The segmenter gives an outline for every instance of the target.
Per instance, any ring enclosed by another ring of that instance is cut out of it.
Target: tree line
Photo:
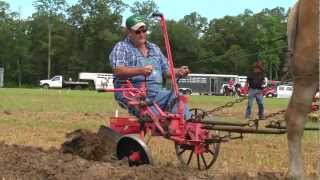
[[[0,0],[0,67],[5,68],[4,83],[6,87],[37,86],[40,80],[58,74],[76,79],[79,72],[112,72],[109,62],[108,57],[115,43],[125,37],[125,33],[123,25],[123,12],[129,8],[132,13],[139,14],[145,17],[148,23],[148,36],[149,40],[159,45],[164,53],[162,34],[160,26],[156,19],[149,18],[152,13],[160,10],[153,0],[136,1],[131,7],[121,0],[79,0],[75,5],[68,5],[66,0],[34,0],[33,5],[36,10],[30,18],[22,19],[19,13],[11,10],[9,4]],[[183,65],[188,65],[194,73],[216,73],[246,75],[254,62],[259,59],[264,62],[266,69],[266,74],[269,79],[279,79],[283,73],[282,69],[285,63],[287,45],[285,37],[288,11],[281,7],[271,9],[264,9],[260,12],[254,13],[248,9],[236,16],[225,16],[221,18],[208,19],[195,12],[190,13],[179,20],[167,20],[168,31],[173,53],[174,62],[176,66]]]

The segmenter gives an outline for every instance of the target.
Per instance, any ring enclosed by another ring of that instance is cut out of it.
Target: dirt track
[[[110,141],[103,141],[97,134],[82,130],[78,130],[71,134],[73,141],[67,141],[58,149],[52,148],[48,150],[44,150],[40,148],[17,145],[8,145],[2,142],[0,144],[0,178],[5,179],[87,179],[93,180],[100,179],[121,179],[125,180],[130,179],[187,179],[189,180],[194,179],[231,179],[235,180],[258,179],[264,180],[285,179],[283,175],[274,172],[270,173],[263,172],[255,175],[244,174],[218,175],[208,177],[204,174],[197,173],[193,173],[187,170],[178,169],[177,167],[169,166],[163,167],[146,165],[137,167],[128,167],[127,162],[115,160],[113,156],[112,144],[108,143]],[[314,177],[311,179],[317,179]]]

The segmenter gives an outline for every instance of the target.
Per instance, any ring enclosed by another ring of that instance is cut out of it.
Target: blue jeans
[[[252,110],[253,102],[255,98],[258,106],[258,114],[259,118],[262,118],[264,116],[264,112],[263,97],[262,90],[258,89],[251,89],[250,87],[248,97],[248,103],[247,105],[245,117],[248,119],[250,118]]]
[[[148,94],[148,101],[151,102],[155,101],[163,111],[167,111],[173,113],[177,113],[178,104],[175,98],[173,91],[165,90],[158,90],[158,92],[153,92]],[[127,100],[122,96],[121,92],[116,92],[115,95],[116,95],[116,99],[122,103],[120,104],[123,104],[127,106]],[[191,113],[189,109],[188,105],[185,105],[184,110],[184,119],[186,120],[190,119],[192,114]],[[129,112],[135,116],[138,116],[139,114],[138,110],[129,109]],[[156,108],[152,105],[150,106],[154,113],[158,114]]]
[[[153,101],[156,101],[159,106],[160,106],[162,110],[166,110],[172,113],[177,113],[178,104],[175,98],[173,91],[165,90],[160,90],[157,94],[153,99]],[[186,104],[184,108],[184,119],[187,120],[191,118],[191,113],[187,104]]]

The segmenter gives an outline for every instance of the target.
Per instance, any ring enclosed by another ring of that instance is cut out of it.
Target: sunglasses
[[[147,31],[147,29],[144,29],[140,30],[134,31],[136,35],[138,35],[142,33],[146,33]]]

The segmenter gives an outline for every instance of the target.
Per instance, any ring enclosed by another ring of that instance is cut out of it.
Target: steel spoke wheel
[[[192,168],[196,168],[199,170],[205,170],[210,168],[214,163],[216,161],[219,154],[220,147],[220,143],[207,143],[203,145],[207,147],[207,150],[200,154],[196,154],[194,148],[194,146],[181,144],[175,144],[176,155],[183,166],[186,166]]]
[[[177,157],[183,166],[186,166],[191,168],[195,168],[200,170],[204,170],[208,169],[213,165],[217,158],[219,154],[220,146],[220,141],[212,139],[213,140],[203,141],[200,148],[204,150],[200,153],[196,153],[195,149],[195,145],[183,144],[175,144],[175,148]],[[201,121],[208,120],[213,120],[212,116],[202,109],[198,108],[192,108],[191,110],[190,108],[191,116],[191,120],[196,123],[201,123]],[[219,136],[219,131],[214,131],[215,135]],[[191,139],[187,134],[186,139],[187,141]]]

